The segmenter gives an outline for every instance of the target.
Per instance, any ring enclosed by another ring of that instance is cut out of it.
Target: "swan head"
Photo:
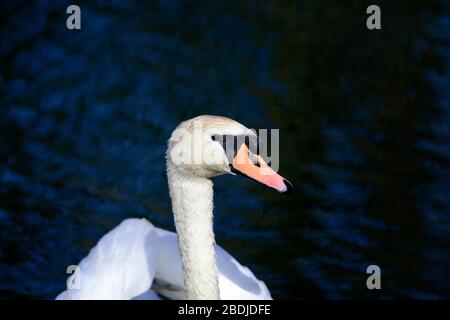
[[[293,187],[291,183],[273,170],[269,166],[259,154],[259,143],[256,133],[238,122],[229,118],[217,116],[203,115],[180,123],[173,132],[168,142],[168,147],[166,156],[168,169],[176,171],[181,174],[192,175],[209,179],[224,174],[243,175],[263,184],[280,192],[290,191]]]

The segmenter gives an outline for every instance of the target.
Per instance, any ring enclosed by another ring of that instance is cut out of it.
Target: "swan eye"
[[[216,138],[213,134],[213,136],[211,136],[211,140],[214,141],[216,140]]]

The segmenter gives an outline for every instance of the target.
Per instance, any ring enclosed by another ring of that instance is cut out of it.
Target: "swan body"
[[[134,299],[159,298],[155,291],[168,298],[180,299],[271,299],[271,295],[264,283],[258,280],[248,268],[242,266],[230,255],[215,243],[213,228],[213,177],[223,174],[241,174],[280,192],[290,191],[292,184],[270,168],[259,154],[257,146],[258,139],[255,133],[241,124],[231,119],[217,116],[200,116],[183,122],[175,129],[170,138],[166,155],[167,175],[174,219],[177,234],[155,227],[145,219],[128,219],[104,236],[80,264],[78,270],[69,280],[68,284],[76,284],[75,289],[68,289],[59,295],[57,299]]]
[[[61,300],[101,299],[107,300],[160,299],[156,292],[165,297],[172,299],[186,299],[181,260],[178,248],[177,237],[175,233],[155,227],[145,219],[130,218],[125,220],[115,228],[101,238],[99,242],[81,262],[78,270],[67,280],[73,287],[61,293],[56,299]],[[265,284],[256,278],[249,269],[241,265],[229,254],[219,246],[215,245],[215,249],[219,274],[219,281],[220,299],[226,300],[271,299],[271,295]]]

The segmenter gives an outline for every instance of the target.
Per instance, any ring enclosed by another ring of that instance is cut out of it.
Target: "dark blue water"
[[[450,298],[450,164],[450,12],[447,4],[436,1],[377,1],[382,9],[382,31],[368,31],[365,26],[367,4],[354,1],[339,5],[332,1],[209,1],[136,1],[79,1],[82,13],[82,31],[68,31],[65,26],[69,1],[4,1],[0,6],[0,110],[0,298],[52,298],[65,287],[66,267],[79,261],[103,234],[127,217],[145,217],[160,227],[174,230],[165,176],[164,155],[167,139],[178,122],[200,114],[217,114],[233,118],[252,128],[280,128],[281,173],[295,183],[296,190],[286,198],[244,179],[230,176],[215,179],[215,230],[218,242],[266,283],[276,298]],[[382,290],[366,289],[366,267],[372,264],[381,266]]]

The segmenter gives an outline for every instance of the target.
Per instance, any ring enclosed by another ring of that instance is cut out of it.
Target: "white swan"
[[[257,152],[257,138],[254,132],[234,120],[216,116],[200,116],[181,123],[173,133],[169,141],[166,157],[169,188],[177,234],[155,227],[145,219],[127,219],[103,237],[78,266],[77,271],[68,279],[68,289],[60,294],[56,299],[155,299],[160,298],[155,292],[172,299],[271,299],[270,292],[262,281],[258,280],[248,268],[242,266],[224,250],[215,244],[213,230],[213,185],[211,178],[224,173],[241,174],[249,177],[281,192],[285,192],[293,188],[290,183],[271,169]]]

